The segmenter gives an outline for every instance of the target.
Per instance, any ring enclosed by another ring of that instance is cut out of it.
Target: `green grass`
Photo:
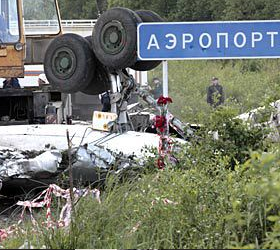
[[[77,215],[72,226],[66,230],[62,229],[49,231],[39,228],[39,232],[34,234],[29,224],[23,224],[28,234],[21,234],[2,243],[5,248],[18,248],[26,239],[35,247],[40,248],[44,245],[48,248],[58,249],[81,248],[153,249],[204,248],[280,248],[279,234],[280,230],[280,170],[279,145],[272,145],[266,141],[262,141],[264,130],[258,127],[250,128],[238,121],[232,119],[236,110],[240,113],[263,104],[269,100],[279,98],[279,87],[280,79],[278,67],[280,60],[264,60],[244,61],[182,61],[169,63],[169,79],[170,95],[175,102],[169,107],[179,117],[188,122],[199,122],[205,124],[199,134],[201,139],[191,141],[191,146],[185,145],[175,154],[180,162],[176,166],[168,164],[163,172],[154,168],[154,158],[147,162],[147,172],[119,183],[113,178],[108,179],[99,204],[89,197],[81,200],[76,207]],[[228,98],[224,109],[216,111],[211,110],[206,103],[206,88],[213,75],[219,77]],[[213,141],[210,132],[218,129],[221,137],[220,141]],[[149,77],[158,76],[161,71],[157,69],[150,72]],[[174,204],[164,204],[164,198],[174,202]]]
[[[227,100],[226,105],[238,107],[240,113],[246,112],[250,109],[255,108],[263,104],[269,98],[273,96],[273,99],[280,98],[280,76],[279,72],[280,64],[280,60],[276,59],[270,60],[263,59],[261,60],[230,60],[224,61],[220,60],[206,61],[169,61],[169,96],[173,99],[174,103],[170,105],[170,110],[177,116],[186,122],[195,123],[197,122],[202,123],[206,120],[210,109],[206,102],[206,88],[209,86],[212,76],[216,76],[220,79],[220,83],[224,88]],[[160,64],[156,69],[149,72],[149,79],[156,76],[161,76],[161,71],[162,67]]]
[[[76,215],[70,228],[49,230],[39,227],[35,236],[29,223],[23,225],[28,234],[23,234],[4,242],[4,248],[17,248],[26,240],[39,249],[44,245],[48,248],[55,249],[83,248],[98,249],[102,248],[117,249],[157,249],[200,248],[204,249],[213,248],[217,249],[233,247],[242,248],[280,247],[279,238],[280,208],[279,204],[280,192],[280,158],[278,145],[260,141],[266,131],[258,127],[251,130],[244,124],[231,117],[235,114],[229,107],[210,113],[208,125],[200,130],[199,137],[191,140],[191,144],[182,145],[174,154],[178,160],[178,164],[167,163],[164,170],[157,170],[154,166],[155,158],[148,159],[145,171],[136,175],[131,173],[129,179],[120,179],[113,176],[109,176],[102,191],[101,204],[89,197],[80,200],[76,207]],[[209,132],[219,127],[220,140],[215,142]],[[45,217],[39,218],[39,226]],[[221,124],[221,119],[226,125]]]
[[[35,235],[31,233],[4,242],[4,248],[18,248],[26,238],[32,245],[39,248],[43,245],[51,249],[86,248],[150,249],[207,248],[249,247],[254,248],[268,246],[273,243],[276,248],[280,246],[278,238],[280,217],[279,216],[279,199],[280,189],[279,154],[275,153],[261,155],[255,153],[251,159],[243,165],[238,166],[235,171],[225,169],[226,161],[219,156],[212,158],[212,163],[206,166],[202,164],[191,165],[184,169],[171,169],[150,173],[126,183],[114,185],[112,179],[108,180],[107,191],[103,192],[101,205],[89,197],[80,201],[77,207],[77,216],[72,228],[65,230],[43,231]],[[176,204],[163,204],[166,198]]]

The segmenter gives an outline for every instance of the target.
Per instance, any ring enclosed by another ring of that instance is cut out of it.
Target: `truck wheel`
[[[136,51],[137,43],[137,23],[141,23],[141,19],[136,13],[131,10],[126,8],[117,7],[108,10],[101,15],[97,21],[93,29],[92,42],[93,40],[93,49],[96,56],[100,61],[104,65],[112,69],[122,69],[130,66],[134,64],[137,60],[137,55]]]
[[[47,49],[44,60],[44,70],[47,78],[50,83],[56,88],[60,91],[66,93],[73,93],[81,90],[87,87],[93,79],[95,71],[95,64],[94,59],[92,55],[91,49],[87,41],[82,37],[76,34],[64,34],[54,39],[50,44]]]
[[[148,10],[139,10],[135,12],[139,15],[138,16],[142,19],[142,22],[163,22],[164,20],[156,13],[152,11]],[[131,68],[138,71],[148,71],[153,69],[158,66],[161,62],[162,61],[138,61],[133,65],[129,67]]]
[[[110,81],[108,73],[105,71],[103,67],[105,67],[98,61],[97,60],[96,67],[96,73],[94,78],[92,82],[83,90],[81,90],[82,93],[90,95],[97,95],[102,93],[110,89]]]
[[[97,95],[102,93],[110,89],[110,85],[109,72],[105,66],[97,59],[93,51],[92,49],[92,51],[92,55],[95,59],[95,66],[96,64],[95,74],[93,79],[91,83],[83,90],[81,90],[82,93],[90,95]],[[84,38],[88,41],[88,42],[90,46],[91,50],[92,48],[92,36],[88,36]]]

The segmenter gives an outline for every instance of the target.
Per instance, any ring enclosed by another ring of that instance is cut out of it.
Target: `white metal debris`
[[[31,178],[36,175],[40,173],[51,173],[55,173],[62,159],[61,153],[55,149],[51,151],[47,151],[32,159],[27,159],[19,152],[11,151],[10,158],[7,153],[7,157],[0,165],[0,178],[3,179],[12,177],[21,178]],[[4,150],[6,153],[10,151]],[[1,153],[4,151],[0,151],[0,155]],[[20,155],[21,159],[18,159]],[[17,158],[13,157],[16,156]]]
[[[278,100],[269,104],[270,108],[268,111],[269,113],[270,111],[269,118],[263,122],[264,118],[264,114],[261,112],[265,112],[266,107],[259,107],[255,109],[249,111],[249,112],[241,114],[235,118],[238,118],[245,122],[250,123],[255,126],[258,126],[262,124],[269,128],[271,130],[268,136],[271,140],[275,142],[279,142],[280,140],[280,100]]]
[[[157,148],[159,144],[159,136],[155,134],[129,131],[122,134],[103,132],[94,130],[88,125],[52,125],[28,125],[6,126],[0,127],[0,167],[0,179],[5,180],[12,178],[30,178],[43,176],[44,179],[51,175],[56,173],[62,160],[61,152],[67,150],[68,146],[66,136],[66,132],[68,129],[72,144],[73,168],[75,176],[85,178],[92,181],[96,177],[95,168],[107,170],[114,166],[115,174],[129,167],[138,166],[142,165],[146,156],[150,156],[152,154],[145,152],[144,148]],[[25,155],[25,151],[46,151],[32,159],[28,159]],[[186,142],[177,138],[177,141]]]
[[[45,150],[53,147],[59,150],[66,150],[68,147],[66,137],[66,130],[69,129],[70,138],[72,138],[72,147],[78,147],[86,143],[89,145],[101,146],[114,152],[121,152],[126,155],[134,154],[138,157],[143,157],[143,147],[158,147],[159,143],[159,136],[155,134],[130,131],[122,134],[103,132],[94,130],[90,127],[86,125],[64,125],[60,124],[56,125],[50,124],[52,125],[27,125],[5,126],[0,127],[0,145],[6,147],[11,147],[20,150]],[[184,142],[182,139],[178,141]]]

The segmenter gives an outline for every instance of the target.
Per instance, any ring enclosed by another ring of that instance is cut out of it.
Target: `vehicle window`
[[[58,34],[60,31],[59,18],[58,20],[57,8],[55,0],[23,0],[24,19],[25,33],[26,35],[45,34]]]
[[[0,0],[1,5],[0,6],[0,42],[3,43],[14,43],[18,41],[19,41],[19,28],[18,11],[17,0]]]

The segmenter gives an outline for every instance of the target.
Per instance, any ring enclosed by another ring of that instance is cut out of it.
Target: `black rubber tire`
[[[94,76],[95,70],[95,61],[92,55],[92,51],[86,39],[76,34],[72,34],[68,33],[60,36],[54,39],[50,44],[47,49],[44,60],[44,70],[47,78],[50,83],[55,88],[64,93],[74,93],[82,90],[86,88],[92,81]]]
[[[117,7],[108,10],[101,15],[98,19],[93,29],[92,37],[93,45],[93,49],[96,56],[100,62],[111,69],[122,69],[130,66],[134,64],[137,60],[137,55],[136,51],[137,47],[137,24],[141,23],[141,19],[135,12],[131,10],[126,8]]]
[[[156,13],[152,11],[148,10],[139,10],[135,12],[139,15],[140,19],[141,17],[142,22],[162,22],[165,20],[162,18]],[[131,68],[138,71],[148,71],[153,69],[157,67],[163,61],[141,61],[139,60],[133,65],[129,67]]]
[[[95,63],[95,72],[93,80],[85,89],[81,90],[82,93],[90,95],[97,95],[102,93],[110,89],[110,83],[109,72],[107,68],[97,59],[92,49],[92,36],[87,36],[85,38],[89,44],[89,45],[91,49],[92,57],[94,57]]]

